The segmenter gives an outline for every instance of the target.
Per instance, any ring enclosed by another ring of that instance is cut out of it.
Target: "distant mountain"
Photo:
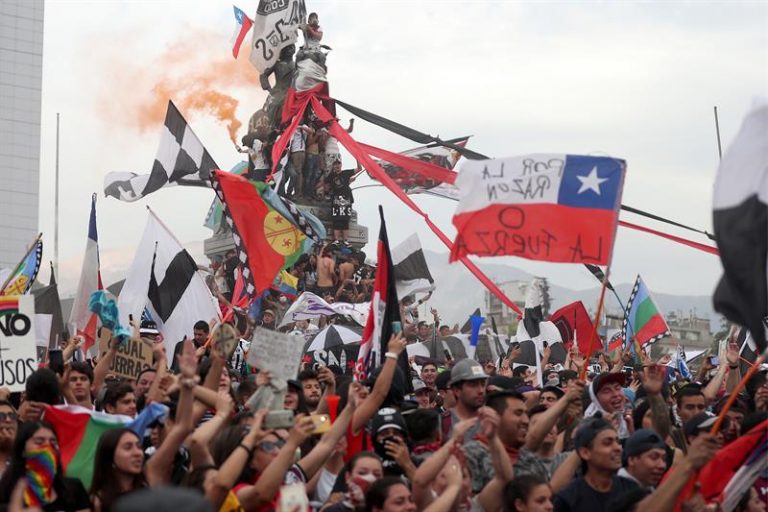
[[[484,301],[485,287],[460,264],[448,264],[448,253],[440,253],[424,250],[431,273],[437,284],[437,288],[429,304],[437,308],[445,322],[463,324],[468,316],[479,306],[484,313]],[[691,312],[701,318],[710,318],[712,331],[718,330],[720,317],[713,309],[711,296],[690,296],[653,293],[654,300],[664,313],[680,312],[686,316]],[[581,299],[589,311],[595,310],[599,296],[600,288],[595,280],[596,287],[584,290],[574,290],[560,286],[555,282],[549,281],[552,306],[553,311],[564,305]],[[530,281],[534,276],[513,266],[495,263],[477,263],[483,272],[496,282],[520,280]],[[607,290],[606,305],[609,314],[620,314],[621,310],[612,294]],[[632,285],[626,283],[614,286],[618,294],[624,304],[630,295]]]

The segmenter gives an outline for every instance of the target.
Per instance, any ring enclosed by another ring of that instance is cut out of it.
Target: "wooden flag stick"
[[[602,282],[601,290],[596,314],[588,346],[588,352],[585,356],[585,360],[579,377],[581,381],[586,381],[587,368],[589,360],[594,349],[594,343],[597,336],[597,332],[601,316],[604,303],[605,294],[610,273],[610,264],[606,269],[605,276]]]
[[[730,394],[730,395],[711,430],[711,434],[717,434],[722,426],[728,412],[738,397],[739,393],[743,390],[750,379],[760,368],[761,364],[766,360],[766,350],[758,357],[739,382],[734,390]]]

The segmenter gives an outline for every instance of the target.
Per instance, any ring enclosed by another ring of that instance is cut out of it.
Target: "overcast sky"
[[[623,203],[703,229],[711,230],[711,191],[718,158],[712,106],[718,105],[723,145],[731,141],[754,96],[768,94],[768,2],[517,2],[307,1],[308,10],[319,12],[325,43],[334,48],[327,60],[332,96],[442,138],[471,135],[470,148],[497,157],[539,152],[609,155],[627,160],[628,167]],[[212,233],[201,225],[213,195],[210,190],[179,188],[161,190],[134,204],[103,197],[103,176],[110,171],[150,172],[162,127],[155,111],[169,99],[189,101],[205,89],[236,97],[237,115],[244,122],[264,101],[256,70],[248,65],[246,45],[237,63],[232,60],[230,39],[234,23],[231,3],[223,1],[47,1],[45,15],[41,163],[40,227],[47,242],[45,259],[52,258],[55,137],[55,112],[61,112],[60,281],[65,295],[74,291],[85,245],[90,193],[99,192],[98,223],[103,268],[127,268],[146,221],[145,205],[151,206],[182,242],[199,242]],[[614,258],[613,282],[630,282],[638,272],[653,291],[683,294],[710,294],[721,272],[717,257],[645,234],[619,229]],[[383,188],[366,188],[355,193],[355,207],[374,239],[378,229],[377,205],[383,203],[393,244],[417,231],[426,249],[447,251],[421,220]],[[227,170],[239,160],[224,125],[208,112],[182,111],[217,163]],[[573,288],[593,287],[594,279],[579,265],[547,264],[507,257],[503,261]],[[353,134],[357,140],[399,152],[415,144],[359,121]],[[452,238],[455,233],[451,221],[455,202],[417,195],[417,201]],[[624,213],[621,218],[706,243],[706,238]],[[257,1],[241,0],[238,5],[253,17]],[[345,124],[349,113],[338,111]]]

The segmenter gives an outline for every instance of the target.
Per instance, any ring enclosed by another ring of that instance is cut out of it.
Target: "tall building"
[[[1,0],[0,5],[0,268],[16,265],[38,233],[39,162],[40,148],[43,35],[44,0]]]

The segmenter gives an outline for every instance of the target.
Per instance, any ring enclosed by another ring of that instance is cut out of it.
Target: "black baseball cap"
[[[574,437],[574,445],[576,449],[586,447],[588,447],[599,433],[607,429],[615,430],[614,426],[600,415],[599,414],[592,417],[586,418],[579,424],[577,431]]]
[[[613,383],[617,383],[623,387],[626,385],[626,374],[623,372],[614,372],[610,373],[601,373],[593,380],[592,386],[596,396],[602,388],[606,385]]]
[[[636,431],[626,440],[624,448],[624,457],[638,456],[652,449],[666,449],[666,444],[659,434],[650,429],[640,429]]]
[[[393,408],[386,407],[379,410],[372,420],[372,431],[374,436],[384,429],[393,428],[400,430],[405,435],[407,435],[407,427],[404,419],[400,413]]]

